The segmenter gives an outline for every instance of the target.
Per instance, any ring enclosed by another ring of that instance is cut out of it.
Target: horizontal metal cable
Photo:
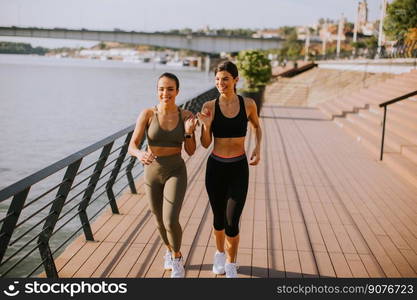
[[[19,227],[23,224],[25,223],[37,214],[52,204],[53,204],[53,201],[50,202],[46,204],[35,212],[33,213],[29,216],[25,218],[25,219],[15,226],[15,229]]]
[[[23,245],[15,252],[9,256],[6,260],[2,262],[0,266],[5,264],[11,259],[19,253],[31,243],[40,236],[40,234],[46,230],[48,228],[45,228],[31,239],[28,241]]]
[[[44,193],[33,200],[32,200],[23,206],[22,209],[26,208],[27,207],[40,199],[62,185],[63,184],[69,181],[66,179],[57,185],[53,187],[49,190],[45,192]]]
[[[28,233],[32,231],[35,228],[41,223],[46,220],[49,216],[53,214],[55,212],[52,212],[43,218],[38,222],[17,238],[8,245],[11,246],[13,245],[24,236]]]
[[[30,250],[27,254],[20,259],[13,265],[2,274],[2,277],[7,274],[12,270],[25,259],[31,254],[39,247],[37,246],[36,246]]]

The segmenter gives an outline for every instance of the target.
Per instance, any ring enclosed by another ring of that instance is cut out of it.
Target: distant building
[[[296,27],[297,39],[300,40],[305,41],[307,37],[307,30],[310,30],[309,37],[310,41],[321,41],[321,39],[317,32],[318,25],[313,25],[312,27],[308,26],[298,26]]]
[[[322,27],[319,32],[320,39],[329,42],[337,41],[338,37],[338,24],[329,24],[325,23]],[[346,40],[346,36],[344,32],[342,32],[341,35],[341,41],[345,41]],[[346,21],[346,20],[345,17],[342,21],[343,25]]]
[[[378,21],[373,22],[369,22],[368,19],[368,5],[366,0],[358,2],[357,17],[357,22],[356,24],[357,28],[357,32],[362,34],[366,36],[369,36],[376,35],[378,31]]]
[[[366,0],[365,0],[358,3],[358,10],[357,12],[358,16],[357,21],[359,28],[363,28],[361,27],[364,26],[368,23],[368,5]]]

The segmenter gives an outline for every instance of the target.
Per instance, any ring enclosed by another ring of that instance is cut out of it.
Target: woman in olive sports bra
[[[174,102],[179,92],[179,82],[177,77],[170,73],[164,73],[159,78],[157,87],[159,99],[159,104],[152,108],[145,109],[139,116],[129,146],[129,153],[133,156],[137,157],[144,166],[145,193],[149,201],[151,210],[154,215],[161,238],[167,248],[164,258],[164,268],[172,270],[171,277],[184,277],[183,259],[180,250],[182,235],[182,229],[179,222],[179,216],[187,185],[187,175],[185,163],[181,156],[182,145],[184,142],[184,149],[190,156],[194,153],[196,146],[194,132],[197,120],[190,111],[180,109]],[[148,145],[146,152],[137,148],[146,133]]]

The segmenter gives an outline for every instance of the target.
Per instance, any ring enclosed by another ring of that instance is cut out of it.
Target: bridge
[[[281,47],[284,40],[275,38],[256,38],[233,36],[225,36],[198,34],[194,33],[190,34],[150,33],[142,32],[108,31],[88,30],[83,29],[77,30],[58,28],[51,29],[35,28],[0,27],[0,36],[12,36],[38,38],[69,39],[78,40],[101,41],[127,43],[156,46],[177,49],[187,49],[208,54],[218,54],[224,52],[230,53],[248,49],[276,49]]]

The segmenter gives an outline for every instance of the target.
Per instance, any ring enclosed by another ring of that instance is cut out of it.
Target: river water
[[[180,93],[176,100],[179,103],[213,86],[214,82],[213,77],[196,69],[149,63],[129,63],[118,61],[106,61],[17,55],[0,55],[0,189],[5,187],[31,174],[36,171],[134,123],[140,111],[145,107],[153,106],[157,103],[156,92],[156,81],[160,74],[166,71],[175,73],[180,79]]]
[[[179,104],[214,86],[213,76],[193,68],[147,63],[129,63],[118,61],[106,61],[15,55],[0,55],[0,190],[17,181],[134,123],[142,108],[154,106],[158,101],[156,95],[156,84],[158,76],[166,71],[174,73],[180,78],[180,93],[176,100]],[[41,263],[39,253],[36,248],[36,240],[49,213],[50,205],[56,194],[56,191],[24,209],[19,219],[20,222],[43,207],[44,209],[29,221],[18,225],[11,239],[13,246],[9,247],[3,262],[10,256],[14,257],[6,264],[0,267],[0,277],[13,264],[33,248],[32,254],[15,269],[5,276],[23,277]],[[81,225],[76,214],[73,220],[69,214],[55,228],[70,221],[50,241],[51,250],[58,248]],[[32,187],[26,203],[30,202],[44,191],[52,186],[51,182],[61,182],[63,171]],[[108,206],[106,194],[97,196],[97,201],[86,211],[90,218],[99,207]],[[4,218],[10,203],[10,199],[0,203],[0,219]],[[66,200],[66,205],[60,216],[78,205],[76,201],[68,205]],[[32,243],[16,256],[11,255],[26,243]],[[33,275],[43,271],[41,266]],[[82,194],[76,199],[80,200]],[[77,232],[82,235],[82,230]]]

